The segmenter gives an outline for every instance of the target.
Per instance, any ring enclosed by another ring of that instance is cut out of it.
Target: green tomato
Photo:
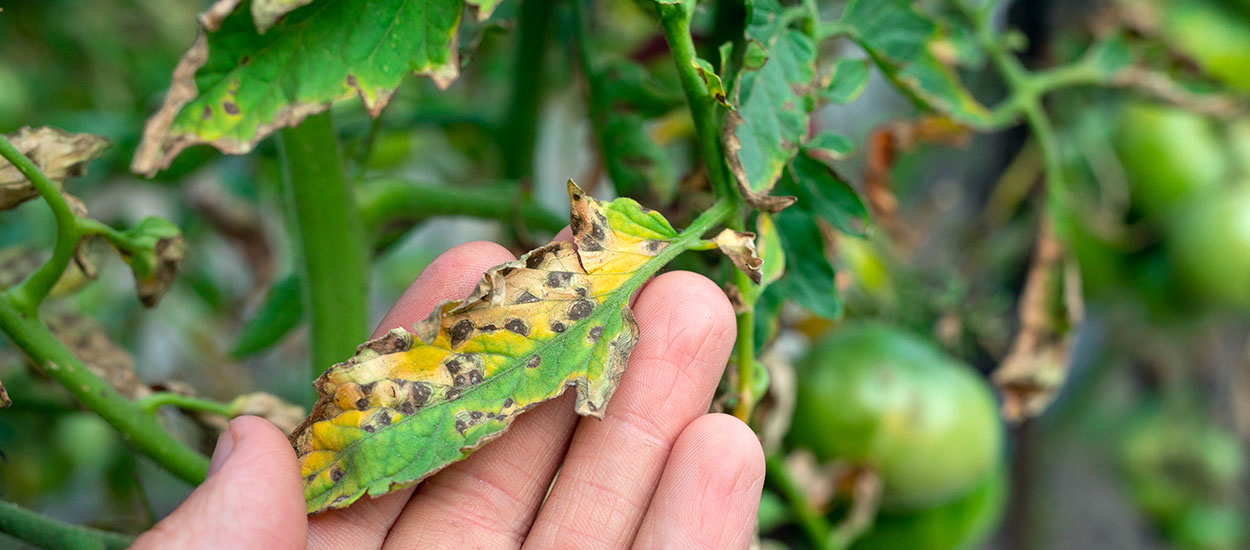
[[[1211,120],[1186,111],[1170,107],[1140,103],[1127,106],[1120,115],[1113,139],[1115,150],[1128,178],[1134,203],[1147,214],[1156,215],[1166,214],[1178,203],[1221,185],[1229,175],[1229,164],[1220,140]]]
[[[1169,219],[1165,234],[1168,255],[1186,294],[1218,306],[1228,306],[1250,311],[1250,186],[1243,185],[1236,188],[1215,190],[1189,203]]]
[[[1250,23],[1238,12],[1211,2],[1196,0],[1168,2],[1162,22],[1164,38],[1168,44],[1193,58],[1208,73],[1234,87],[1243,90],[1250,90]]]
[[[944,503],[967,493],[994,468],[1001,458],[1003,429],[994,397],[985,380],[968,367],[923,340],[880,323],[841,326],[819,344],[798,367],[799,380],[795,411],[788,443],[811,450],[822,461],[840,460],[873,468],[883,480],[883,507],[888,510],[918,509]]]
[[[949,503],[930,508],[907,512],[895,513],[886,512],[878,514],[871,529],[855,541],[850,550],[914,550],[920,548],[927,550],[949,550],[972,547],[994,530],[1002,518],[1007,500],[1008,477],[1006,468],[999,467],[989,474],[968,494]]]

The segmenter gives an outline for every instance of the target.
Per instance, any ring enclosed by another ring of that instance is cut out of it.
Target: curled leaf
[[[17,150],[26,155],[52,182],[61,182],[68,178],[85,174],[87,163],[101,155],[112,143],[105,138],[89,134],[75,134],[51,127],[23,128],[5,136]],[[0,211],[8,210],[38,195],[34,187],[16,167],[0,157]]]
[[[141,302],[148,307],[154,307],[169,288],[186,254],[186,246],[179,229],[172,223],[161,218],[151,217],[143,220],[133,228],[124,233],[128,246],[119,247],[119,252],[126,263],[130,266],[136,282],[136,291]]]
[[[89,318],[78,314],[60,313],[52,315],[48,318],[48,324],[53,333],[81,360],[93,374],[109,383],[113,388],[126,397],[133,398],[145,395],[150,392],[136,375],[134,360],[127,351],[112,341],[101,325]],[[49,364],[48,368],[59,368],[54,364]]]
[[[1072,340],[1082,316],[1082,307],[1079,272],[1064,262],[1064,249],[1053,233],[1051,221],[1046,220],[1040,228],[1033,260],[1019,303],[1020,328],[1006,357],[991,377],[1003,396],[1003,416],[1016,423],[1038,415],[1054,400],[1066,379],[1070,362]]]
[[[315,383],[319,398],[311,414],[290,436],[300,461],[308,513],[347,506],[366,493],[374,497],[414,484],[500,435],[520,413],[575,386],[577,413],[601,417],[639,335],[628,301],[631,294],[672,255],[664,254],[677,234],[662,216],[625,198],[606,203],[594,200],[569,181],[573,242],[554,242],[487,271],[473,293],[464,300],[443,302],[426,319],[362,344],[354,357],[327,370]]]
[[[231,402],[235,416],[250,415],[259,416],[266,419],[279,428],[286,434],[291,434],[302,422],[305,417],[305,412],[302,407],[289,403],[274,395],[263,392],[240,395]]]
[[[758,286],[761,282],[761,267],[763,263],[756,250],[755,242],[756,234],[748,232],[739,232],[727,228],[712,239],[717,247],[741,270]]]
[[[720,77],[716,72],[715,68],[707,61],[701,58],[694,58],[691,63],[703,81],[709,93],[714,100],[723,105],[732,109],[733,107],[728,101],[726,92]]]

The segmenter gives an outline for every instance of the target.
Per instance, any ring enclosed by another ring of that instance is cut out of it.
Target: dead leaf
[[[149,389],[136,377],[134,361],[129,353],[113,342],[99,324],[87,317],[78,314],[61,312],[48,315],[47,323],[52,331],[79,359],[83,361],[91,372],[108,383],[121,394],[129,398],[136,398],[150,393]]]
[[[754,284],[759,285],[761,281],[761,267],[763,263],[757,252],[755,244],[755,234],[750,232],[740,232],[726,228],[712,239],[716,245],[732,262],[736,266],[746,274]]]
[[[75,134],[51,127],[23,127],[16,132],[5,136],[12,145],[31,160],[47,178],[58,184],[68,178],[85,174],[87,163],[101,155],[111,142],[105,138],[88,134]],[[34,187],[16,167],[4,159],[0,159],[0,211],[9,210],[39,194]],[[70,203],[81,207],[81,201],[75,200]]]
[[[271,422],[289,436],[301,424],[305,417],[305,412],[302,407],[289,403],[274,395],[262,392],[257,392],[239,396],[232,401],[236,416],[247,415],[260,416]]]
[[[1003,415],[1008,421],[1019,422],[1038,415],[1054,400],[1066,379],[1070,361],[1072,339],[1083,315],[1079,273],[1071,263],[1065,263],[1065,251],[1053,233],[1052,222],[1044,217],[1039,231],[1033,259],[1019,303],[1019,330],[1006,357],[991,377],[1003,396]]]

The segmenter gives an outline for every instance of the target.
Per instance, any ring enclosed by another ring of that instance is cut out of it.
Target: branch
[[[20,171],[32,184],[52,210],[56,225],[56,234],[53,256],[27,279],[9,290],[14,307],[26,314],[33,316],[54,285],[61,277],[74,255],[79,238],[76,218],[57,185],[47,178],[32,161],[15,148],[4,136],[0,135],[0,154]]]
[[[171,392],[156,392],[136,400],[137,405],[147,413],[154,414],[162,406],[175,406],[184,410],[208,412],[231,418],[237,415],[237,408],[234,402],[224,403]]]
[[[34,316],[23,313],[13,301],[13,296],[0,295],[0,327],[43,373],[55,379],[82,403],[119,431],[129,444],[178,477],[192,484],[197,484],[204,480],[208,466],[207,458],[174,438],[150,415],[132,401],[119,394],[113,387],[90,372],[86,365]]]
[[[344,175],[331,119],[329,112],[309,117],[297,127],[282,130],[280,140],[284,170],[284,184],[288,196],[289,214],[300,247],[306,309],[309,313],[311,338],[311,371],[314,377],[335,363],[351,356],[357,345],[368,336],[367,301],[369,263],[364,235],[351,187]]]
[[[58,549],[71,548],[83,550],[121,550],[133,543],[134,538],[123,534],[88,528],[59,521],[8,502],[0,502],[0,531],[36,546],[49,549]]]

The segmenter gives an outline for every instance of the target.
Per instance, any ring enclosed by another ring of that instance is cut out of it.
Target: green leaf
[[[832,159],[840,159],[848,156],[854,151],[854,144],[850,139],[838,134],[830,132],[822,132],[803,145],[803,149],[808,153]]]
[[[303,317],[302,283],[298,275],[292,274],[273,284],[262,303],[242,329],[237,337],[230,353],[232,357],[239,358],[247,357],[268,349],[278,342],[300,323]]]
[[[867,60],[844,58],[838,61],[834,68],[829,85],[821,91],[821,99],[838,105],[851,103],[860,96],[866,87],[869,75],[869,68]]]
[[[915,102],[924,107],[941,112],[966,123],[979,125],[987,122],[989,113],[960,82],[954,70],[942,62],[935,52],[942,38],[942,31],[939,26],[914,9],[911,0],[849,0],[840,23],[857,43],[868,52],[874,62],[895,85]]]
[[[590,75],[591,113],[598,135],[606,169],[619,196],[650,197],[667,204],[675,195],[679,178],[670,155],[648,132],[644,115],[657,115],[670,110],[678,97],[663,89],[642,66],[628,60],[619,59],[608,62],[603,70],[592,70]]]
[[[1116,35],[1093,44],[1085,55],[1084,63],[1087,63],[1103,77],[1109,79],[1113,78],[1123,70],[1133,66],[1136,58],[1122,35]]]
[[[824,251],[825,244],[815,217],[807,211],[800,208],[789,208],[777,214],[777,224],[786,252],[787,272],[775,286],[781,294],[817,316],[832,320],[840,318],[843,312],[843,305],[836,287],[833,268]]]
[[[829,166],[805,152],[794,159],[789,175],[781,189],[785,192],[794,194],[799,199],[795,209],[802,209],[829,222],[837,229],[847,234],[862,235],[868,214],[866,207],[851,186]]]
[[[137,296],[146,307],[155,307],[166,291],[171,287],[175,276],[186,256],[187,248],[179,228],[170,221],[155,217],[150,217],[142,220],[134,227],[122,233],[126,246],[119,246],[118,251],[124,260],[131,268],[135,280]]]
[[[704,82],[711,97],[719,103],[728,107],[733,108],[728,102],[725,88],[720,77],[710,62],[700,58],[696,58],[692,60],[692,64]]]
[[[745,199],[753,205],[767,211],[776,211],[789,205],[793,201],[768,196],[790,160],[797,152],[808,131],[809,117],[814,105],[816,46],[807,34],[788,26],[784,10],[773,0],[757,0],[749,5],[747,32],[749,59],[753,49],[765,51],[768,58],[755,70],[749,62],[739,78],[734,103],[737,111],[727,114],[723,134],[727,159]]]
[[[259,34],[246,10],[235,10],[241,0],[219,0],[200,16],[201,30],[194,44],[178,63],[164,104],[148,121],[131,167],[134,171],[149,176],[164,168],[186,147],[207,143],[226,153],[241,154],[251,150],[258,141],[279,128],[296,125],[307,116],[327,110],[332,102],[358,95],[372,115],[377,116],[406,74],[429,75],[441,88],[449,85],[459,74],[456,45],[463,0],[428,0],[416,3],[405,0],[321,0],[290,12],[264,34]]]
[[[577,388],[576,412],[601,417],[639,334],[628,305],[629,297],[663,264],[683,249],[672,245],[678,235],[663,217],[627,198],[605,203],[589,197],[569,181],[574,243],[557,241],[487,271],[475,291],[463,301],[442,303],[427,319],[362,344],[356,356],[329,369],[314,383],[320,397],[310,417],[291,435],[300,461],[308,513],[345,507],[366,493],[374,497],[414,484],[498,436],[524,410],[560,395],[568,386]]]

